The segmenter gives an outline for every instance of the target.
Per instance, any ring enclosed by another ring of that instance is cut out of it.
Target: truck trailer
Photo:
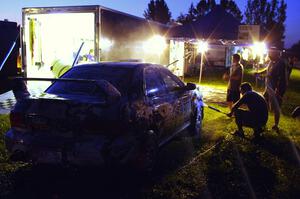
[[[106,61],[138,60],[142,61],[163,64],[167,64],[169,61],[167,46],[162,39],[169,29],[169,26],[100,6],[96,5],[94,6],[73,6],[51,7],[45,7],[23,8],[22,13],[22,64],[25,76],[30,77],[40,77],[51,78],[61,76],[64,71],[72,66],[78,51],[81,48],[78,58],[78,63]],[[150,42],[156,40],[156,43]],[[155,40],[152,38],[160,38]]]

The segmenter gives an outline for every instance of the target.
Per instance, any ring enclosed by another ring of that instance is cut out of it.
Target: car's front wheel
[[[202,126],[203,114],[203,107],[197,107],[199,108],[195,108],[192,114],[191,119],[191,124],[189,130],[189,131],[191,135],[197,137],[195,138],[199,138],[201,133]]]

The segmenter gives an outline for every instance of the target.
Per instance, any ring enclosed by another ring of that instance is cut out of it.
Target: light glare
[[[242,53],[242,57],[244,61],[245,60],[248,61],[249,59],[249,53],[250,55],[249,49],[244,49]]]
[[[267,50],[268,52],[266,44],[263,42],[254,42],[253,46],[252,47],[253,54],[257,56],[254,57],[258,56],[261,57],[266,54],[267,54]]]
[[[263,64],[264,62],[264,57],[268,52],[268,50],[266,44],[263,42],[254,42],[253,46],[252,47],[253,58],[256,59],[258,56],[259,60],[259,64]]]
[[[205,41],[200,40],[199,42],[198,40],[198,44],[197,47],[198,53],[204,53],[208,51],[208,43]]]
[[[145,42],[143,45],[144,50],[149,53],[161,55],[164,51],[166,49],[167,45],[165,37],[159,35],[155,35]]]

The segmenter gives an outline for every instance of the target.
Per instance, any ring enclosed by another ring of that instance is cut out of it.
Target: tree
[[[293,45],[292,46],[289,50],[290,51],[299,59],[300,59],[300,39],[298,42]]]
[[[181,13],[179,17],[177,19],[178,22],[185,24],[185,23],[189,23],[196,19],[199,19],[204,16],[212,10],[216,5],[216,4],[215,0],[199,0],[195,8],[193,4],[193,2],[191,5],[189,9],[188,14],[185,15]],[[241,21],[243,17],[241,12],[234,0],[221,0],[220,5],[222,7],[228,12],[234,16],[234,17],[240,21]]]
[[[148,2],[148,6],[147,10],[144,11],[144,17],[147,19],[159,22],[165,24],[169,23],[171,20],[171,13],[165,1],[163,0],[150,0],[149,4]]]
[[[176,21],[182,24],[190,23],[189,22],[188,20],[187,22],[187,15],[186,15],[182,13],[179,13],[181,14],[177,17]]]
[[[192,2],[188,11],[188,14],[185,14],[181,13],[177,19],[177,22],[179,22],[183,24],[189,23],[195,20],[196,20],[196,10],[193,3]]]
[[[221,7],[223,7],[228,13],[232,14],[235,18],[241,22],[243,18],[242,13],[237,5],[234,0],[221,0],[220,3]]]
[[[208,7],[210,10],[213,9],[216,5],[216,4],[215,0],[208,0],[207,5],[208,3]]]
[[[284,0],[280,0],[280,2],[277,0],[248,0],[246,9],[245,14],[245,23],[252,25],[260,25],[262,29],[267,31],[267,34],[265,40],[269,42],[270,44],[279,48],[284,48],[285,30],[286,13],[287,5]]]
[[[209,10],[208,4],[206,0],[200,0],[197,5],[195,10],[196,18],[201,18],[202,16],[206,15]]]
[[[277,24],[275,24],[275,28],[273,32],[274,37],[274,41],[276,41],[275,45],[279,47],[280,48],[284,48],[285,32],[286,28],[285,27],[285,22],[287,17],[286,14],[287,4],[283,1],[285,0],[281,0],[279,7],[277,9],[277,19],[276,17]]]

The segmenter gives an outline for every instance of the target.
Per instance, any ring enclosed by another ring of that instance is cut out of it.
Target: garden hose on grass
[[[194,157],[190,162],[179,169],[180,170],[182,170],[193,164],[195,164],[197,161],[198,160],[203,156],[214,149],[221,144],[229,141],[229,139],[228,139],[230,135],[229,133],[228,135],[227,135],[219,140],[219,141],[212,146],[202,152],[201,152]]]
[[[204,103],[203,103],[205,107],[208,107],[210,109],[220,113],[223,114],[227,115],[229,113],[226,113],[222,111],[221,110],[214,107],[206,104]]]

